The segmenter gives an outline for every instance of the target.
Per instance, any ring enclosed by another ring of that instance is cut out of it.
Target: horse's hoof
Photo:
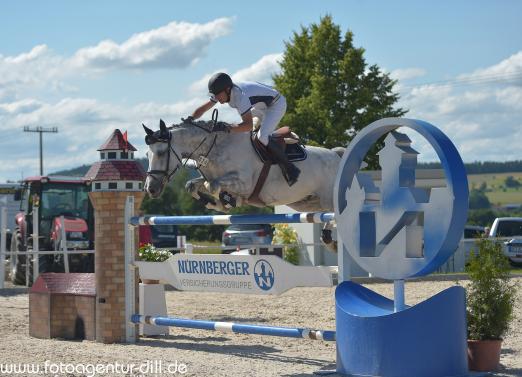
[[[221,192],[220,191],[219,198],[224,207],[228,209],[236,207],[236,199],[227,192],[225,191]]]
[[[328,229],[323,229],[321,238],[322,240],[325,244],[329,244],[333,241],[332,236],[332,231]]]

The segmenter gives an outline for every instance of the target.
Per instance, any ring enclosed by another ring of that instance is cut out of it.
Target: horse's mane
[[[206,121],[202,120],[194,121],[182,120],[182,122],[178,124],[172,124],[171,126],[167,127],[168,130],[183,129],[199,129],[208,133],[212,133],[213,122],[211,121]]]

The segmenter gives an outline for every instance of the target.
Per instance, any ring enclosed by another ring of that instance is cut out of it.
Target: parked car
[[[173,225],[158,225],[154,226],[144,225],[140,225],[139,236],[139,243],[142,244],[149,244],[149,243],[158,248],[164,249],[177,248],[177,240],[178,230],[177,226]]]
[[[503,247],[504,254],[508,257],[511,262],[518,265],[522,263],[522,217],[503,217],[501,218],[496,218],[493,223],[490,230],[489,235],[490,238],[502,237],[503,238],[508,238]]]
[[[270,245],[272,242],[273,234],[273,230],[271,226],[266,224],[249,225],[239,224],[231,225],[223,232],[222,239],[222,246],[235,246],[223,250],[223,253],[229,253],[235,251],[239,245]]]
[[[482,226],[474,225],[466,225],[464,231],[464,239],[473,239],[483,237],[485,236],[486,228]]]

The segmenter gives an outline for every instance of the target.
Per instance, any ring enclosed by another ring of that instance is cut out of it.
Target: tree
[[[287,112],[281,123],[291,127],[309,144],[313,144],[329,148],[346,145],[358,131],[372,122],[384,117],[399,117],[406,113],[402,108],[392,108],[399,98],[398,94],[393,93],[394,81],[376,65],[368,66],[364,58],[364,49],[353,47],[353,33],[349,30],[342,39],[340,27],[333,23],[331,16],[324,16],[319,23],[306,27],[302,27],[299,33],[295,32],[291,41],[286,43],[286,48],[281,64],[281,73],[274,76],[275,85],[287,99]],[[377,163],[375,146],[366,159],[374,169]]]
[[[486,209],[491,207],[490,201],[484,192],[479,190],[473,189],[470,191],[469,200],[469,208],[472,209]]]
[[[499,214],[491,209],[477,209],[476,210],[470,209],[468,213],[468,218],[467,223],[471,224],[483,226],[491,226],[491,225],[496,217],[499,217]]]
[[[516,179],[512,176],[509,176],[505,178],[505,186],[511,188],[517,188],[521,186],[521,183]]]

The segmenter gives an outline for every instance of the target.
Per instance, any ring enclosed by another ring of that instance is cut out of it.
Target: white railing
[[[0,289],[4,288],[5,276],[5,265],[6,257],[9,256],[11,260],[11,264],[16,262],[13,258],[24,255],[27,257],[25,265],[26,286],[29,286],[30,277],[29,268],[29,258],[32,257],[33,267],[33,284],[39,275],[39,256],[44,255],[51,255],[62,254],[64,259],[64,266],[65,272],[69,272],[69,260],[68,256],[74,254],[86,254],[95,253],[94,250],[67,250],[64,217],[60,216],[61,227],[62,231],[61,236],[60,250],[53,251],[39,250],[39,241],[38,216],[38,207],[33,207],[33,232],[31,235],[32,239],[33,249],[25,252],[11,251],[6,251],[7,215],[7,208],[1,207],[0,214],[2,221],[2,226],[0,232]]]

